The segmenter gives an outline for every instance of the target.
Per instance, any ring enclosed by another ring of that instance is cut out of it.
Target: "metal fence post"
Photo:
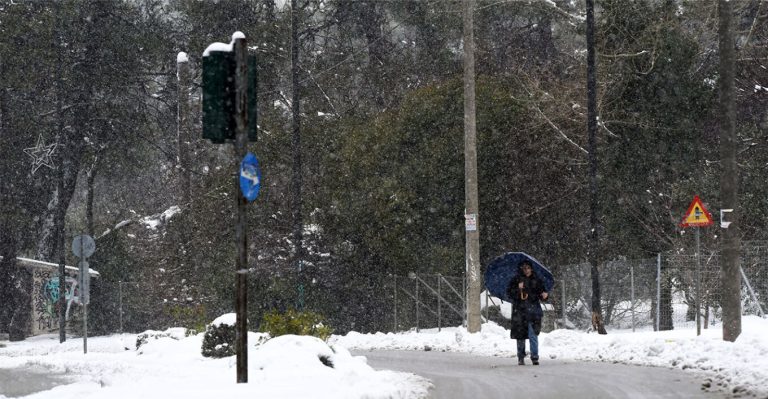
[[[632,331],[635,332],[635,323],[636,325],[635,316],[635,295],[634,272],[634,265],[632,262],[630,265],[631,294],[631,303],[632,325]]]
[[[566,309],[566,280],[565,278],[561,278],[560,282],[561,290],[561,295],[562,299],[561,306],[562,319],[561,328],[567,328]]]
[[[123,299],[122,290],[122,281],[118,281],[119,290],[119,329],[120,333],[123,333],[123,304],[122,297]]]
[[[656,318],[655,322],[656,326],[656,331],[660,331],[660,301],[661,279],[661,255],[659,252],[657,255],[657,260],[656,293]]]
[[[437,308],[438,316],[438,332],[442,331],[441,330],[441,304],[442,302],[441,297],[442,299],[441,292],[441,274],[437,274],[437,280],[438,286],[437,284],[438,300],[437,298],[438,306],[438,310]]]
[[[393,298],[394,306],[394,321],[393,332],[397,332],[398,331],[397,326],[397,275],[393,275],[394,281],[394,289],[393,294],[394,294]]]
[[[415,279],[416,287],[415,291],[416,297],[416,330],[417,334],[420,330],[419,310],[420,308],[419,303],[420,305],[419,294],[419,283],[418,279]]]
[[[462,297],[463,309],[464,310],[463,325],[465,327],[467,327],[467,303],[466,298],[467,294],[466,279],[466,273],[465,276],[462,280],[462,293],[463,293]]]
[[[700,282],[700,227],[696,227],[696,251],[695,258],[696,262],[695,277],[695,318],[696,322],[697,336],[701,336],[701,305]]]

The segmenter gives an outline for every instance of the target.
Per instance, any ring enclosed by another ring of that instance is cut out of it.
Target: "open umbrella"
[[[545,291],[550,292],[554,284],[554,278],[551,272],[532,256],[522,252],[509,252],[495,258],[491,261],[486,269],[484,277],[486,287],[490,293],[492,295],[508,302],[513,300],[507,295],[507,289],[511,280],[517,275],[520,263],[524,260],[528,260],[531,264],[535,274],[544,284]]]

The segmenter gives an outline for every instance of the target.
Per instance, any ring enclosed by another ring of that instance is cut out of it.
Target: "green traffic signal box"
[[[203,57],[203,71],[202,75],[203,95],[203,138],[209,140],[215,144],[220,144],[235,140],[236,126],[235,116],[236,110],[236,86],[235,81],[236,65],[234,52],[216,51],[211,51],[208,55]],[[256,59],[255,55],[248,55],[248,86],[247,90],[248,122],[247,132],[249,141],[257,141],[257,84]]]

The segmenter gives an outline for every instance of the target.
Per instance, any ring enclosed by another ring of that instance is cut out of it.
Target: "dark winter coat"
[[[513,298],[512,307],[511,327],[510,334],[512,339],[528,339],[528,333],[527,323],[532,322],[536,336],[540,333],[543,314],[540,302],[541,294],[545,292],[543,282],[533,274],[529,277],[525,277],[521,271],[510,283],[507,290],[510,297]],[[524,286],[522,290],[518,287],[519,282],[523,282]]]

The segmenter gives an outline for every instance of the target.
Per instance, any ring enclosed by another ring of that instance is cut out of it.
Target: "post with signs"
[[[87,338],[88,332],[87,325],[88,317],[87,310],[89,302],[90,280],[90,269],[87,260],[95,251],[95,241],[88,235],[79,235],[74,238],[72,244],[72,251],[74,255],[80,259],[78,264],[79,268],[78,280],[80,301],[83,306],[83,347],[84,353],[87,353]]]
[[[240,161],[236,184],[242,195],[236,195],[236,219],[235,230],[237,253],[235,270],[236,282],[236,341],[235,346],[237,383],[248,383],[247,356],[247,283],[248,263],[246,227],[247,202],[255,200],[258,195],[260,187],[261,176],[257,158],[246,150],[249,139],[256,141],[256,72],[255,57],[248,57],[245,36],[240,32],[235,32],[229,45],[218,43],[210,44],[204,53],[203,64],[203,138],[208,139],[215,143],[234,142],[236,157]]]
[[[696,227],[696,252],[695,257],[696,261],[695,278],[695,312],[697,331],[697,336],[701,334],[701,305],[700,282],[700,227],[704,227],[713,225],[712,216],[706,209],[697,195],[696,195],[690,205],[683,220],[680,225],[683,227]]]

